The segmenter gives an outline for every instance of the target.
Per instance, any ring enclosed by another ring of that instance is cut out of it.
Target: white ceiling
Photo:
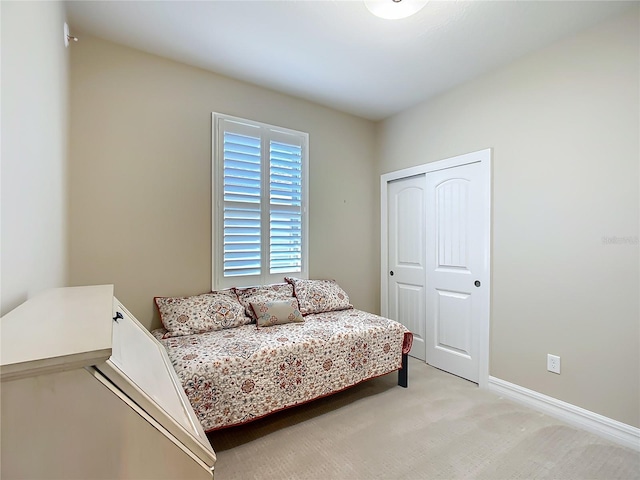
[[[373,120],[382,119],[423,101],[454,86],[621,12],[637,1],[430,1],[417,15],[401,20],[383,20],[372,15],[361,1],[277,1],[216,0],[208,1],[66,1],[71,33],[80,37],[85,32],[128,46],[298,97]]]

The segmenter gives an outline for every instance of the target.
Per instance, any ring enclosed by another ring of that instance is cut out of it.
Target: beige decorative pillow
[[[167,331],[162,338],[164,338],[201,333],[235,327],[251,323],[252,319],[246,316],[243,305],[239,302],[234,292],[230,290],[224,290],[195,296],[185,297],[155,297],[154,300],[158,308],[163,326]]]
[[[298,301],[301,313],[304,315],[354,308],[349,302],[349,298],[345,291],[333,280],[312,280],[300,279],[293,277],[285,277],[285,280],[294,287],[294,294]]]
[[[295,322],[304,322],[304,318],[297,307],[298,303],[293,299],[282,301],[251,302],[251,306],[257,318],[256,324],[258,328]]]
[[[256,301],[256,303],[274,301],[295,301],[295,308],[298,309],[298,304],[294,294],[292,285],[288,283],[275,284],[252,287],[240,288],[236,287],[234,290],[240,303],[245,307],[246,314],[255,320],[256,316],[252,308],[251,303]]]

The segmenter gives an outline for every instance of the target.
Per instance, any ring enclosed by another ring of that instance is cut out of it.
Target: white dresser
[[[215,454],[188,400],[163,348],[152,336],[113,296],[113,285],[53,289],[31,299],[0,319],[1,475],[2,479],[212,479]]]

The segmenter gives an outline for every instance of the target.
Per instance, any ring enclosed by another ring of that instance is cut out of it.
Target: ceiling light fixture
[[[365,5],[370,12],[379,17],[386,19],[401,19],[415,14],[425,6],[428,0],[364,0]]]

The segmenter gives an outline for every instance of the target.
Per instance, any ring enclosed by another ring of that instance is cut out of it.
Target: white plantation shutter
[[[237,286],[282,282],[286,274],[307,278],[306,255],[306,196],[307,134],[213,113],[213,200],[212,283],[214,289]]]
[[[261,274],[261,147],[260,136],[251,136],[224,131],[223,136],[223,204],[223,271],[225,276],[257,275]]]
[[[302,266],[302,146],[294,144],[294,139],[279,140],[270,140],[270,172],[269,177],[270,199],[270,241],[269,245],[270,257],[269,267],[271,274],[283,273],[287,274],[301,272]]]

